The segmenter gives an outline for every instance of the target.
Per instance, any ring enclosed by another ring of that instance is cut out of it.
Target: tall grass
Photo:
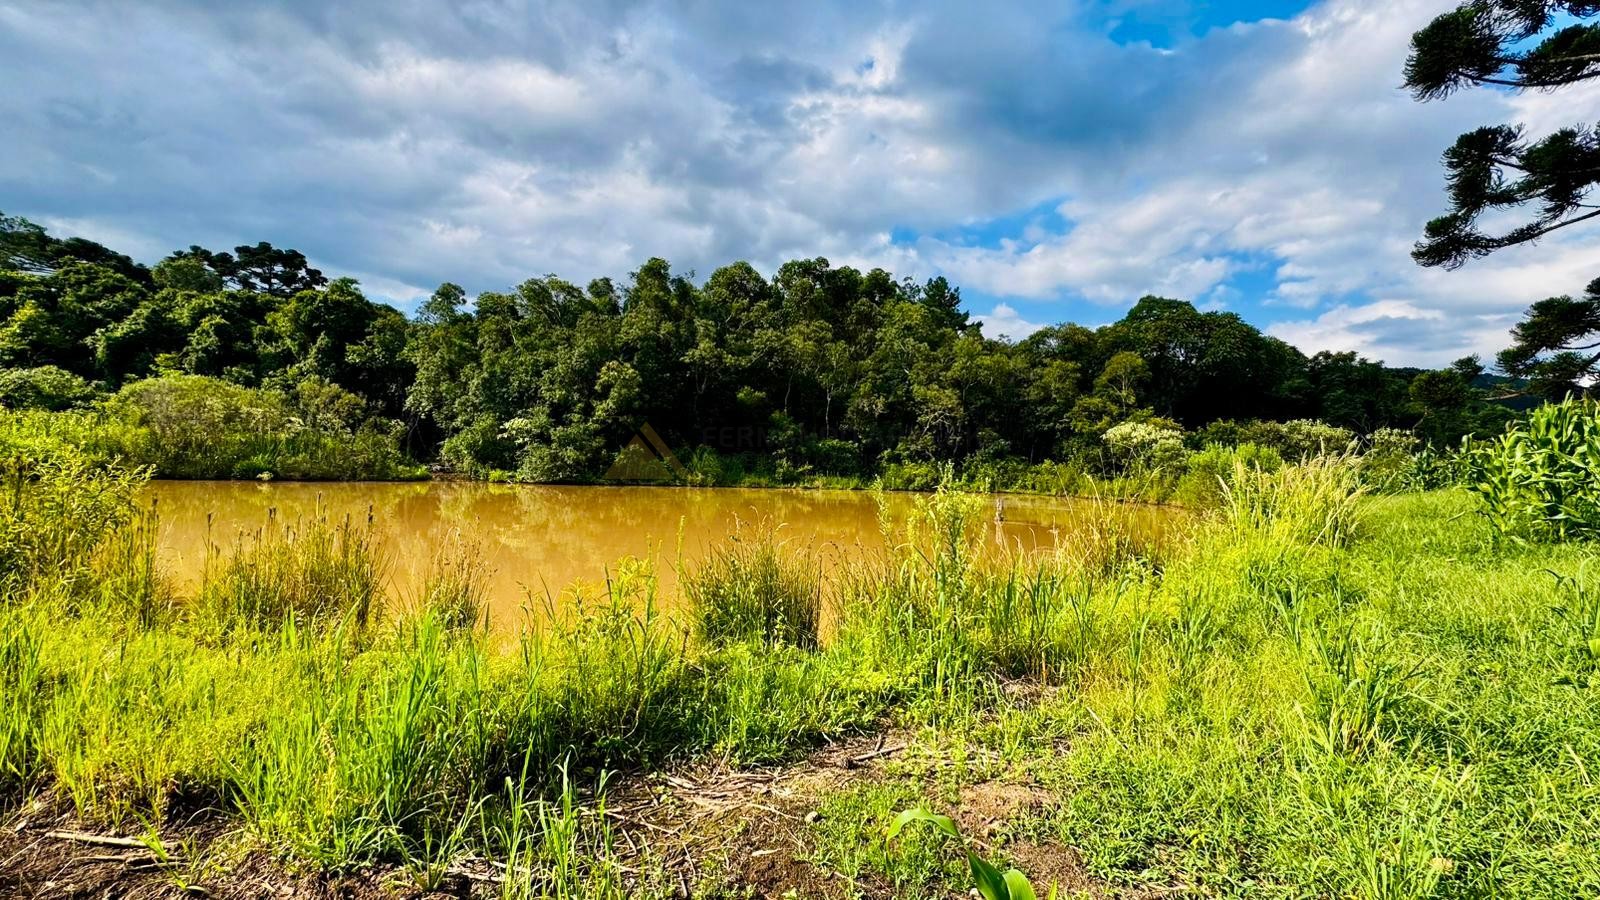
[[[1226,503],[1185,537],[1155,549],[1127,542],[1114,515],[1057,554],[1006,558],[977,552],[986,501],[948,491],[926,498],[884,554],[838,573],[839,623],[829,634],[802,640],[791,624],[815,608],[813,571],[787,574],[782,549],[751,542],[685,576],[708,607],[716,590],[741,612],[726,630],[664,614],[650,572],[629,567],[504,648],[458,613],[480,596],[472,562],[444,560],[425,602],[406,612],[382,601],[380,551],[360,523],[280,523],[220,548],[196,597],[151,604],[160,566],[145,567],[133,504],[90,529],[36,515],[52,486],[37,476],[20,482],[28,522],[79,536],[29,536],[39,547],[88,546],[87,555],[38,552],[28,578],[8,582],[0,608],[0,790],[10,804],[49,790],[111,826],[221,812],[248,840],[304,865],[345,870],[379,860],[401,864],[425,891],[465,861],[489,858],[503,867],[502,896],[619,896],[638,889],[615,861],[599,772],[657,766],[709,753],[731,764],[786,759],[827,738],[898,724],[933,726],[934,744],[912,762],[819,800],[825,814],[808,828],[820,855],[851,874],[932,890],[938,870],[912,878],[907,867],[938,859],[923,847],[858,846],[895,811],[929,790],[958,795],[966,780],[1017,774],[1050,799],[989,838],[1002,857],[1012,828],[1071,851],[1091,873],[1119,887],[1236,896],[1590,896],[1600,889],[1600,793],[1590,761],[1600,757],[1595,577],[1583,546],[1496,547],[1462,492],[1363,499],[1345,458],[1234,474]],[[109,498],[120,476],[84,471]]]
[[[305,627],[340,621],[361,629],[373,618],[382,602],[386,563],[373,535],[370,513],[366,522],[356,522],[347,516],[335,521],[320,513],[292,522],[282,522],[272,509],[267,524],[237,536],[227,550],[212,544],[194,604],[196,615],[217,632],[238,629],[271,629],[287,623]]]
[[[416,611],[430,611],[445,628],[452,630],[469,630],[487,625],[490,568],[476,542],[465,539],[459,531],[453,531],[439,541],[419,593],[412,605]]]
[[[791,554],[769,535],[749,541],[740,533],[716,548],[682,584],[702,639],[712,643],[752,640],[768,644],[813,648],[817,647],[822,607],[821,579],[814,567],[798,556]]]
[[[1358,457],[1347,455],[1313,457],[1302,464],[1275,470],[1257,467],[1236,459],[1231,479],[1223,485],[1219,521],[1239,535],[1256,535],[1275,540],[1309,546],[1344,546],[1353,538],[1359,521],[1360,498],[1364,491],[1359,478]]]
[[[0,459],[0,576],[0,588],[10,596],[43,579],[71,579],[88,574],[87,562],[119,527],[135,516],[134,493],[148,475],[146,470],[101,467],[77,454],[18,453]]]

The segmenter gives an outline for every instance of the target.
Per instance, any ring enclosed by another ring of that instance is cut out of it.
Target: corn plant
[[[966,857],[976,890],[986,900],[1035,900],[1036,894],[1025,874],[1015,868],[1002,870],[973,851],[950,817],[933,813],[923,808],[918,807],[902,811],[888,827],[887,838],[892,841],[908,824],[926,822],[943,834],[957,841]],[[1056,888],[1053,884],[1048,896],[1053,900],[1056,896]]]
[[[1589,400],[1570,400],[1559,404],[1548,404],[1533,411],[1525,423],[1511,427],[1501,436],[1475,446],[1467,452],[1468,488],[1484,501],[1483,512],[1497,535],[1514,540],[1562,541],[1600,537],[1600,403]]]
[[[1573,645],[1591,662],[1600,665],[1600,593],[1586,576],[1590,564],[1595,560],[1591,557],[1580,564],[1577,573],[1570,576],[1553,572],[1560,593],[1569,598],[1567,602],[1555,608],[1556,613],[1567,625],[1570,630]]]

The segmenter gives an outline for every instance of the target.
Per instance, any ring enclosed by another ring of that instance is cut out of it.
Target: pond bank
[[[569,606],[576,591],[595,599],[621,562],[632,559],[648,565],[661,604],[676,603],[679,568],[696,566],[710,550],[732,537],[774,533],[790,552],[807,557],[825,572],[885,549],[884,526],[900,529],[921,500],[914,494],[837,491],[645,486],[571,486],[490,484],[482,482],[350,483],[153,481],[144,493],[160,511],[162,565],[186,589],[198,583],[209,557],[267,525],[270,516],[281,524],[315,519],[369,521],[383,549],[391,597],[403,604],[414,598],[443,551],[469,550],[483,565],[492,622],[510,631],[522,624],[528,607],[541,617],[547,605]],[[1026,556],[1063,546],[1074,533],[1113,515],[1136,541],[1155,541],[1177,513],[1147,508],[1112,509],[1090,500],[1007,495],[1000,522],[993,514],[976,516],[976,542],[992,551]]]
[[[251,560],[196,608],[169,609],[139,601],[126,553],[96,550],[96,567],[10,595],[0,611],[1,755],[12,832],[46,840],[27,820],[34,797],[68,805],[77,829],[124,837],[153,828],[178,847],[187,821],[218,829],[193,872],[153,868],[224,892],[252,858],[317,876],[291,887],[321,897],[337,881],[403,879],[400,892],[488,896],[721,896],[759,891],[902,897],[961,890],[961,860],[930,831],[883,840],[892,814],[916,803],[955,813],[990,854],[1093,895],[1190,892],[1310,896],[1588,896],[1600,888],[1599,791],[1585,773],[1600,756],[1598,681],[1563,609],[1589,611],[1600,591],[1585,546],[1499,546],[1460,492],[1358,500],[1339,461],[1244,481],[1237,502],[1160,555],[1108,527],[1034,566],[993,570],[975,557],[962,517],[986,515],[982,501],[936,494],[917,513],[935,544],[849,567],[847,619],[823,642],[759,615],[801,601],[754,560],[718,594],[756,614],[712,633],[701,609],[676,624],[626,606],[599,606],[498,651],[441,605],[405,622],[365,621],[350,607],[261,610],[263,583],[294,591],[308,583],[276,557]]]

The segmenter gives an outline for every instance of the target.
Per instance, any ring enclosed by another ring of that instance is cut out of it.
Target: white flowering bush
[[[1175,469],[1182,467],[1187,456],[1181,431],[1162,425],[1145,422],[1125,422],[1107,429],[1102,438],[1119,464],[1129,470]]]

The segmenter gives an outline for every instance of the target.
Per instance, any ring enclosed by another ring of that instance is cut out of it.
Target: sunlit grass
[[[711,752],[731,765],[785,759],[825,739],[897,724],[925,727],[956,756],[982,750],[988,776],[1025,777],[1050,800],[1007,832],[1072,849],[1091,874],[1110,883],[1239,896],[1582,896],[1600,891],[1599,659],[1600,569],[1588,547],[1498,544],[1464,492],[1363,499],[1343,460],[1233,475],[1223,507],[1158,548],[1131,543],[1110,505],[1099,523],[1055,554],[998,558],[977,548],[987,502],[949,491],[927,499],[882,555],[833,574],[837,626],[818,636],[818,575],[770,542],[732,545],[687,579],[699,596],[690,623],[661,614],[648,568],[622,566],[604,587],[505,647],[478,627],[483,575],[468,546],[445,546],[420,603],[384,603],[382,553],[359,522],[277,523],[220,547],[195,597],[174,598],[149,552],[149,526],[116,476],[72,469],[71,479],[104,478],[81,497],[50,497],[49,469],[13,481],[12,522],[61,534],[6,532],[0,552],[29,561],[8,583],[0,611],[0,787],[9,803],[52,790],[90,819],[126,826],[218,809],[249,839],[305,864],[340,870],[378,859],[402,863],[426,889],[465,856],[505,864],[504,896],[621,896],[606,825],[574,791],[600,787],[598,772],[664,765]],[[950,885],[942,856],[915,840],[884,844],[881,818],[941,788],[913,769],[823,800],[824,817],[809,830],[822,860],[914,893]],[[110,498],[70,523],[50,511],[83,509],[88,497]]]

